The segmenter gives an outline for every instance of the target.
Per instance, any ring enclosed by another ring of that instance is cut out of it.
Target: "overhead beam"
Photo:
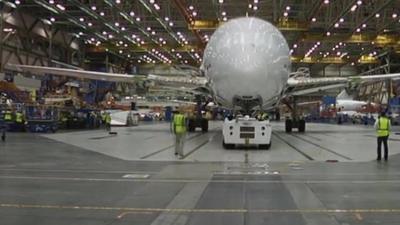
[[[122,48],[116,46],[112,44],[105,44],[98,46],[94,46],[94,45],[87,48],[87,52],[104,52],[107,50],[106,49],[118,51],[119,50],[125,50],[129,52],[136,53],[140,53],[151,52],[153,48],[154,49],[159,50],[159,46],[150,44],[142,45],[139,47],[130,45],[130,46]],[[192,45],[178,46],[174,46],[168,45],[170,46],[163,46],[162,50],[165,51],[172,52],[172,50],[174,50],[173,52],[197,52],[201,50],[198,46]]]
[[[308,24],[305,22],[291,20],[285,19],[280,19],[277,24],[274,25],[280,30],[283,31],[307,31],[308,29]],[[217,20],[193,20],[188,24],[188,28],[191,30],[214,30],[216,29],[224,23]]]
[[[291,59],[292,63],[296,63],[315,64],[317,63],[322,64],[347,64],[355,61],[355,60],[360,64],[375,64],[379,62],[376,58],[377,57],[372,57],[368,55],[364,55],[357,59],[351,58],[349,59],[341,57],[313,57],[295,56],[291,56]]]
[[[380,46],[395,45],[399,45],[400,37],[394,34],[382,34],[378,35],[371,33],[355,34],[339,33],[332,34],[331,36],[327,37],[323,34],[319,33],[304,33],[302,40],[304,42],[315,42],[319,41],[323,43],[335,43],[339,42],[350,43],[370,43],[374,42],[374,44]]]
[[[187,11],[185,6],[183,0],[173,0],[179,11],[181,13],[185,20],[188,25],[192,23],[191,22],[194,20],[192,18]],[[205,43],[200,34],[198,30],[192,30],[195,36],[198,40],[201,46],[205,46]]]

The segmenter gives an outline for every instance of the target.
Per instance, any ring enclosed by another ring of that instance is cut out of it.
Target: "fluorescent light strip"
[[[85,12],[89,15],[95,19],[98,19],[98,16],[90,10],[89,10],[84,7],[79,7],[81,10]]]
[[[122,12],[119,12],[120,15],[125,19],[132,24],[134,24],[134,21],[126,14]]]
[[[69,21],[80,27],[84,29],[86,29],[86,26],[83,25],[74,20],[75,19],[68,18]]]
[[[36,0],[34,0],[34,2],[40,5],[45,8],[54,13],[59,14],[59,12],[57,10],[50,6],[40,1]]]
[[[119,33],[121,32],[117,29],[116,29],[111,25],[107,23],[104,23],[105,25],[106,26],[112,30],[117,33]]]
[[[96,32],[95,35],[99,38],[105,40],[106,40],[108,39],[104,36]]]
[[[137,44],[137,42],[133,40],[133,39],[126,35],[124,35],[124,39],[125,38],[129,41],[134,44]]]

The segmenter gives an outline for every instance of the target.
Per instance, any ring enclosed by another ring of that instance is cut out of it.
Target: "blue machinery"
[[[52,106],[26,106],[25,108],[26,126],[27,130],[31,132],[56,132],[58,128],[58,110],[56,107]]]

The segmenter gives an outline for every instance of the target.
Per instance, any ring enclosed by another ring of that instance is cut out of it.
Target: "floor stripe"
[[[156,151],[144,156],[140,157],[140,159],[146,159],[150,157],[160,153],[169,149],[175,146],[175,144],[173,144]],[[185,141],[188,141],[198,137],[202,135],[208,134],[206,133],[200,133],[195,135],[194,135],[191,137],[186,139]]]
[[[83,170],[63,169],[59,170],[55,169],[42,169],[28,168],[24,169],[12,168],[7,168],[0,166],[0,172],[35,172],[58,173],[72,173],[85,174],[83,173],[93,174],[91,173],[98,174],[133,174],[131,173],[140,174],[155,174],[160,172],[158,171],[128,171],[120,170],[122,171],[114,170],[107,171],[103,170]],[[379,173],[379,171],[376,173],[354,173],[350,172],[346,173],[330,173],[330,175],[339,176],[343,176],[347,177],[352,176],[358,177],[363,176],[378,176],[382,175],[389,176],[400,176],[400,172],[391,172],[389,173],[385,172]],[[282,172],[278,174],[282,176],[288,175],[293,176],[312,176],[321,175],[321,173],[308,173],[310,172],[302,173],[285,173],[281,170],[276,168],[286,168],[286,163],[284,166],[278,167],[273,167],[277,170]],[[293,162],[300,164],[303,162]]]
[[[157,137],[155,136],[150,136],[148,137],[143,139],[143,140],[147,140],[152,139]],[[130,133],[129,135],[131,135]]]
[[[305,142],[315,146],[331,153],[338,156],[348,160],[352,160],[352,159],[335,151],[320,145],[304,138],[299,136],[300,135],[292,134],[290,135],[294,137],[295,137]]]
[[[210,142],[217,134],[214,134],[212,137],[206,140],[196,147],[183,156],[183,159],[187,158],[189,156],[194,153],[194,152],[198,150],[202,147]]]
[[[330,180],[255,180],[233,179],[208,180],[204,179],[141,179],[103,178],[90,178],[68,177],[59,177],[21,176],[0,176],[0,179],[21,180],[37,180],[42,181],[46,180],[53,181],[69,181],[92,182],[145,182],[152,183],[150,182],[159,183],[205,183],[203,182],[212,183],[249,183],[247,184],[256,183],[254,184],[265,183],[277,184],[284,183],[288,183],[315,184],[400,184],[400,180],[396,179],[390,180]],[[236,174],[234,175],[224,175],[225,179],[227,177],[232,178],[236,176],[244,176],[248,177],[248,174]],[[264,176],[280,176],[278,174],[268,175],[261,175]],[[250,176],[262,176],[260,175],[255,175],[251,174]]]
[[[29,209],[38,209],[79,210],[113,211],[122,211],[126,214],[129,212],[156,212],[179,213],[275,213],[273,214],[286,213],[316,214],[337,213],[380,213],[384,214],[389,213],[400,213],[400,208],[384,209],[316,209],[249,209],[239,208],[235,209],[209,208],[196,208],[192,209],[188,208],[146,208],[124,207],[100,206],[89,206],[67,205],[45,205],[25,204],[1,203],[0,206],[2,208]],[[118,214],[123,216],[122,214]]]
[[[117,219],[123,219],[121,218],[128,216],[126,215],[135,214],[153,214],[153,212],[141,212],[127,211],[128,212],[123,212],[117,216]]]
[[[323,140],[317,137],[315,137],[309,134],[303,134],[303,135],[318,141],[322,141]]]
[[[157,154],[169,149],[175,146],[175,144],[171,145],[168,146],[163,148],[151,153],[144,156],[140,157],[140,159],[146,159]]]
[[[52,169],[36,169],[32,168],[20,169],[15,169],[1,168],[0,166],[0,172],[37,172],[56,173],[71,173],[86,174],[84,173],[91,174],[131,174],[133,173],[138,174],[136,173],[145,174],[154,174],[160,172],[158,171],[126,171],[120,170],[122,171],[115,170],[117,171],[109,170],[111,171],[99,170],[89,170],[91,169],[85,170],[77,170],[69,169],[71,170],[66,169],[62,170]]]
[[[181,158],[184,159],[186,158],[196,151],[202,147],[206,144],[209,143],[209,140],[206,140],[199,145],[190,151]]]
[[[296,147],[296,146],[293,145],[289,142],[284,139],[274,132],[272,132],[272,136],[273,135],[280,140],[292,148],[306,158],[311,161],[315,160],[310,156]]]
[[[92,137],[88,139],[92,140],[98,140],[110,138],[117,137],[117,135],[113,134],[110,135],[97,137]]]

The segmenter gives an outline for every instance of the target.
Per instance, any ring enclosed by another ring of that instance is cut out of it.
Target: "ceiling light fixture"
[[[56,7],[63,11],[65,11],[65,7],[60,4],[57,4]]]

